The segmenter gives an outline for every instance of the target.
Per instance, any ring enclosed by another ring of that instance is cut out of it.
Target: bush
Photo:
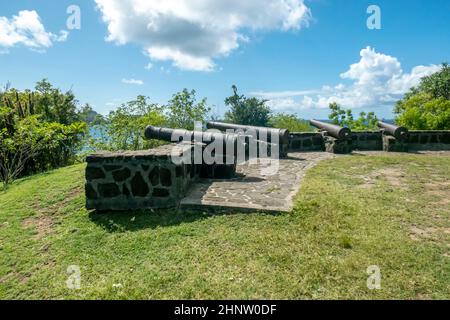
[[[41,88],[34,92],[27,90],[23,92],[13,89],[6,88],[4,92],[0,92],[0,180],[5,186],[20,176],[28,175],[73,163],[77,152],[81,149],[83,137],[87,129],[85,122],[79,122],[73,94],[69,92],[64,94],[53,88],[46,80],[38,83],[37,88]],[[42,89],[44,85],[46,89]]]
[[[164,108],[149,102],[147,97],[139,96],[135,100],[125,103],[105,117],[105,121],[99,125],[92,126],[97,136],[91,137],[89,143],[90,150],[107,150],[111,151],[126,150],[138,150],[149,149],[160,144],[155,141],[149,141],[145,140],[144,135],[145,128],[150,125],[161,126],[165,124],[167,120],[163,113]]]
[[[287,129],[291,132],[309,132],[314,130],[310,125],[309,121],[301,119],[294,115],[281,113],[275,115],[271,117],[269,122],[269,126],[276,128]]]
[[[450,100],[442,98],[434,98],[428,93],[417,93],[404,100],[400,101],[396,106],[396,112],[398,115],[395,122],[399,125],[404,126],[412,130],[446,130],[450,129]]]
[[[402,100],[398,101],[393,112],[397,114],[396,121],[398,125],[404,126],[412,130],[446,130],[450,129],[450,67],[444,63],[440,71],[426,77],[422,78],[420,83],[416,88],[412,88],[405,96]]]
[[[329,118],[333,124],[338,125],[342,127],[347,127],[353,130],[360,131],[369,130],[373,130],[378,129],[377,125],[378,119],[373,111],[368,113],[362,111],[359,116],[360,117],[355,120],[351,109],[343,110],[341,106],[336,103],[330,103],[329,107],[331,111]]]

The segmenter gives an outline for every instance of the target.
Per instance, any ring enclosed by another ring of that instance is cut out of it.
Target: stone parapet
[[[166,145],[151,150],[132,152],[119,152],[115,153],[107,152],[94,154],[87,157],[86,180],[86,205],[87,209],[108,210],[131,210],[151,208],[164,208],[176,206],[181,198],[184,197],[191,183],[197,179],[202,167],[190,164],[175,164],[172,160],[171,155],[180,156],[185,152],[191,152],[192,145]]]

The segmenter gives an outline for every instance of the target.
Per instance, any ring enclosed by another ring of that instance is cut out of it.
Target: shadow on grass
[[[176,209],[160,209],[158,210],[124,211],[91,211],[89,214],[89,219],[96,224],[100,226],[108,232],[113,233],[118,233],[132,231],[137,231],[145,229],[155,229],[159,227],[166,227],[179,225],[185,223],[189,223],[205,219],[211,216],[211,214],[199,212],[179,211]]]
[[[228,216],[242,214],[250,214],[251,212],[247,211],[237,212],[231,212],[227,209],[219,210],[221,209],[208,210],[206,207],[205,210],[197,210],[191,209],[187,210],[167,209],[132,211],[91,211],[88,218],[94,223],[100,226],[109,233],[117,233],[132,232],[136,231],[181,225],[182,224],[195,222],[210,218],[214,216]],[[256,210],[252,213],[257,213],[263,215],[277,216],[279,213],[260,211]]]

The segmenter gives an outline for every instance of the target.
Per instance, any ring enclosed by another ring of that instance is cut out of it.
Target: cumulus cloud
[[[350,84],[341,83],[335,86],[326,85],[318,89],[297,91],[263,92],[252,92],[251,95],[267,99],[270,106],[276,111],[297,112],[301,110],[317,108],[328,108],[330,103],[336,102],[347,108],[366,108],[375,109],[392,105],[398,100],[411,88],[417,85],[422,77],[427,76],[440,70],[440,66],[436,65],[422,66],[416,66],[408,73],[403,71],[401,64],[396,57],[376,52],[372,47],[366,47],[360,51],[360,61],[350,66],[348,70],[339,76],[344,80],[350,80]]]
[[[128,79],[124,78],[123,80],[122,78],[122,83],[127,84],[133,85],[137,85],[139,86],[144,85],[144,81],[135,79]]]
[[[67,40],[69,33],[64,30],[60,31],[59,35],[47,32],[41,21],[40,17],[36,11],[23,10],[11,18],[0,16],[0,51],[7,52],[8,49],[16,46],[21,45],[37,51],[42,51],[52,46],[54,42],[63,42]]]
[[[278,30],[282,31],[297,30],[308,25],[310,18],[310,11],[303,0],[267,0],[263,2],[258,0],[190,0],[154,1],[140,0],[95,0],[104,20],[108,28],[107,40],[121,45],[129,43],[137,43],[143,46],[145,53],[154,61],[171,61],[175,67],[186,70],[205,71],[211,71],[215,69],[214,58],[227,56],[243,42],[248,40],[248,31],[263,31]]]

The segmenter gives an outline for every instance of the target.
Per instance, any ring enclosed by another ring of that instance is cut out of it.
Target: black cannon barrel
[[[316,120],[311,120],[310,123],[313,126],[321,130],[325,131],[331,136],[337,139],[346,139],[350,138],[351,134],[351,130],[349,128],[341,127],[336,125],[323,122]]]
[[[282,149],[281,149],[279,144],[275,144],[259,141],[250,135],[235,133],[226,133],[210,131],[208,132],[194,131],[190,131],[182,129],[173,129],[150,126],[148,126],[145,131],[145,138],[150,140],[151,139],[161,140],[169,142],[179,143],[184,142],[199,142],[208,145],[214,142],[222,142],[227,154],[234,151],[234,155],[239,156],[238,153],[240,149],[247,160],[254,157],[261,157],[270,156],[274,154],[275,147],[278,150],[280,157],[286,157],[286,152]],[[267,154],[262,151],[267,147]],[[256,150],[252,147],[256,145]],[[252,151],[257,151],[253,155]]]
[[[406,140],[409,132],[407,128],[398,126],[395,125],[382,122],[378,122],[378,127],[383,129],[386,131],[385,132],[399,140]]]
[[[161,140],[169,142],[180,142],[184,141],[195,142],[211,143],[215,141],[222,141],[225,143],[232,143],[237,144],[239,136],[234,134],[225,134],[217,132],[210,132],[192,131],[181,129],[173,129],[150,126],[148,126],[145,131],[145,139],[154,139]]]
[[[285,144],[289,143],[290,134],[287,129],[282,129],[262,127],[242,125],[233,124],[229,123],[217,122],[207,122],[207,129],[215,129],[223,131],[230,130],[243,131],[245,134],[251,131],[255,132],[257,136],[256,139],[260,140],[264,140],[263,137],[265,138],[267,142],[272,142],[272,134],[277,135],[281,144]]]

